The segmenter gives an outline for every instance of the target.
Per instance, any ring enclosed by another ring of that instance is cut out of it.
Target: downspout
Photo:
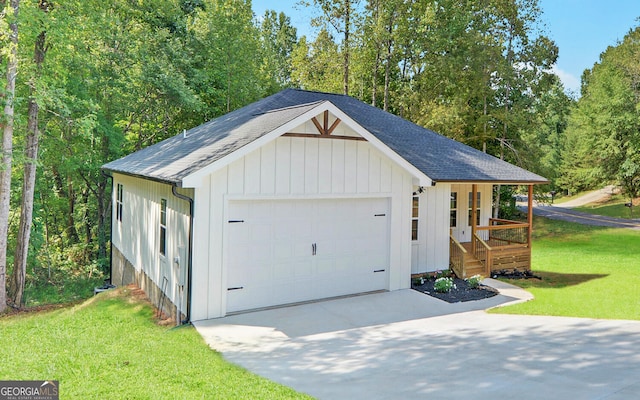
[[[109,243],[110,241],[109,258],[109,281],[108,283],[113,285],[113,261],[112,263],[113,257],[113,197],[114,181],[113,176],[106,173],[101,168],[101,174],[107,179],[111,179],[111,196],[110,201],[112,205],[112,209],[110,219],[109,217],[110,230]]]
[[[172,185],[172,195],[189,203],[189,222],[188,245],[188,254],[187,275],[188,273],[187,282],[186,309],[186,314],[185,319],[180,324],[184,324],[190,323],[191,303],[192,274],[193,233],[194,200],[187,196],[177,192],[177,186],[174,182]]]

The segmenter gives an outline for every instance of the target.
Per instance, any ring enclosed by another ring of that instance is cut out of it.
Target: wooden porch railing
[[[450,234],[450,266],[456,276],[461,277],[465,276],[464,273],[464,269],[467,259],[468,251]]]
[[[471,242],[462,244],[457,241],[451,231],[450,238],[450,267],[457,276],[464,277],[471,273],[476,273],[478,266],[482,266],[484,276],[490,276],[494,271],[507,270],[526,271],[531,269],[531,250],[529,241],[530,235],[530,226],[526,223],[500,219],[489,219],[489,226],[481,226],[476,228],[476,232],[472,235]]]
[[[493,254],[492,256],[493,250],[491,246],[490,246],[476,233],[472,239],[474,242],[474,256],[483,264],[485,271],[486,276],[490,276],[492,268]]]
[[[489,226],[481,226],[476,228],[477,231],[482,239],[491,243],[496,243],[500,245],[522,244],[529,245],[528,241],[529,235],[530,224],[502,219],[497,219],[491,218],[489,221]]]

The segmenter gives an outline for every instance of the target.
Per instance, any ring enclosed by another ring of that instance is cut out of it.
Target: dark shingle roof
[[[542,177],[436,133],[348,96],[288,89],[186,131],[186,135],[180,134],[102,166],[106,170],[179,184],[183,178],[265,135],[317,106],[324,101],[329,101],[390,148],[434,181],[455,182],[546,183],[546,179]]]

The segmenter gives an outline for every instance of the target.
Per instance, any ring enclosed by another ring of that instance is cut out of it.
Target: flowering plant
[[[456,287],[452,278],[448,277],[442,277],[435,280],[434,287],[435,291],[441,293],[448,293],[452,288],[455,289]]]
[[[467,283],[470,288],[477,288],[482,280],[483,278],[481,275],[477,274],[473,276],[465,279]]]

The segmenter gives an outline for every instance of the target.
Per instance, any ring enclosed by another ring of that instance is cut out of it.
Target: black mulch
[[[501,270],[497,271],[493,271],[492,278],[496,278],[519,279],[530,279],[532,278],[542,280],[540,276],[535,275],[532,271],[528,270],[529,271],[505,270]]]
[[[416,285],[412,284],[412,289],[451,303],[471,301],[484,299],[492,297],[498,294],[498,290],[485,285],[480,285],[476,288],[470,288],[465,280],[454,278],[454,282],[456,288],[447,293],[439,293],[434,290],[435,279],[426,280],[423,285]]]

